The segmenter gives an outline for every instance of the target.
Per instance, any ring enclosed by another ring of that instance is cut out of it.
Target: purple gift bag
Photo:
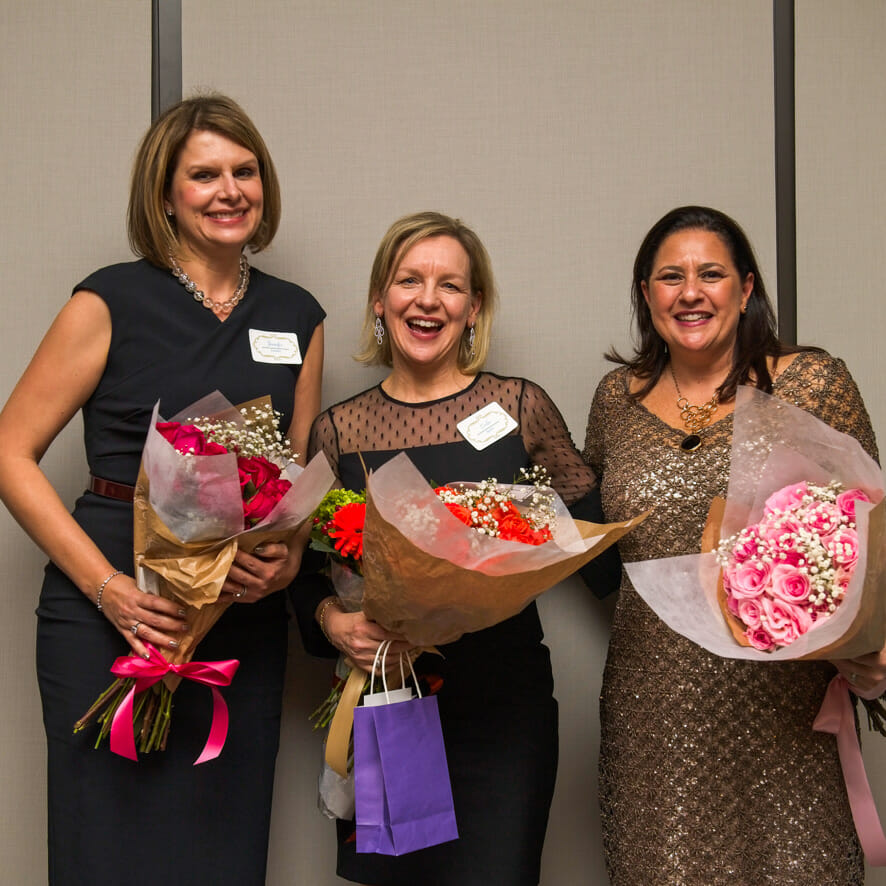
[[[354,709],[354,760],[357,852],[399,855],[458,838],[446,757],[436,697],[421,697],[384,703],[392,695],[386,691],[376,703]]]

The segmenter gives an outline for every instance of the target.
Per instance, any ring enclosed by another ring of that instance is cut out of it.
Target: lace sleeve
[[[775,393],[781,398],[811,413],[837,430],[854,437],[873,458],[879,461],[878,448],[870,418],[858,388],[843,360],[833,357],[822,351],[802,352],[777,379]]]
[[[553,487],[567,505],[572,505],[590,492],[595,486],[595,476],[582,459],[573,442],[562,415],[543,389],[531,382],[525,381],[520,399],[520,424],[524,445],[532,463],[542,466],[547,470]]]
[[[318,452],[323,451],[326,455],[329,462],[335,474],[337,482],[340,486],[339,465],[339,458],[340,454],[338,436],[334,422],[332,418],[331,411],[327,410],[316,418],[312,426],[309,440],[308,455],[308,461]]]

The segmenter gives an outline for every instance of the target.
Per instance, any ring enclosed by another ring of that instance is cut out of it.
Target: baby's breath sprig
[[[244,419],[242,425],[232,421],[209,419],[205,417],[189,418],[185,420],[197,426],[203,431],[206,438],[223,446],[239,455],[247,458],[261,456],[269,459],[282,467],[293,462],[297,456],[292,451],[288,441],[283,436],[279,429],[279,422],[282,414],[268,405],[251,405],[239,409]]]
[[[499,536],[499,517],[502,512],[501,507],[510,501],[509,496],[501,491],[496,478],[489,478],[474,485],[453,484],[438,489],[437,494],[441,501],[465,507],[470,513],[473,527],[480,533],[495,537]],[[521,468],[514,484],[530,483],[534,488],[530,495],[521,498],[519,502],[521,515],[534,531],[546,528],[553,531],[556,521],[556,513],[553,505],[555,494],[548,484],[549,478],[546,469],[540,466],[533,466],[529,469]]]
[[[555,494],[551,486],[550,477],[546,468],[540,465],[532,465],[529,469],[521,467],[515,484],[530,484],[535,488],[528,500],[529,513],[525,515],[532,520],[538,526],[548,526],[553,533],[556,523],[556,512],[554,506]]]

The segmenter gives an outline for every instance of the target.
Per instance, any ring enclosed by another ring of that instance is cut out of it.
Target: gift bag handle
[[[389,691],[386,674],[386,659],[389,648],[392,641],[384,641],[379,645],[374,658],[372,671],[370,679],[370,694],[375,692],[374,686],[375,674],[380,660],[381,666],[381,677],[383,689],[387,700],[389,701]],[[419,698],[422,698],[422,693],[413,666],[411,657],[407,653],[406,657],[414,684],[416,692]],[[403,664],[403,653],[399,653],[399,663],[401,675],[401,682],[405,687],[406,679]]]
[[[422,698],[422,692],[416,675],[414,669],[411,656],[407,653],[405,655],[414,684],[415,690],[417,694],[418,698]],[[403,661],[404,654],[400,652],[400,662],[401,674],[403,677],[403,685],[405,685],[405,675],[403,675]]]
[[[370,694],[375,694],[374,680],[381,656],[381,663],[383,669],[386,659],[387,649],[391,641],[382,641],[379,645],[375,654],[370,679]],[[383,680],[385,692],[387,693],[387,688],[386,679]]]

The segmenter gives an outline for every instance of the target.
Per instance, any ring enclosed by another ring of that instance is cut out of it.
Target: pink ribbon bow
[[[830,683],[818,714],[813,724],[813,730],[836,735],[839,754],[852,815],[860,843],[868,863],[874,866],[886,866],[886,841],[864,766],[856,731],[852,704],[849,695],[850,685],[842,675],[836,675]]]
[[[193,765],[200,764],[218,757],[226,742],[229,720],[227,705],[217,687],[229,685],[239,666],[239,660],[226,660],[211,662],[190,662],[179,664],[170,664],[158,650],[149,643],[144,643],[149,653],[148,659],[130,655],[117,658],[110,671],[120,678],[135,678],[135,684],[119,706],[113,718],[110,736],[110,748],[112,752],[137,761],[133,725],[133,707],[135,695],[147,689],[171,672],[183,678],[209,686],[213,695],[213,714],[210,732],[202,752]]]

